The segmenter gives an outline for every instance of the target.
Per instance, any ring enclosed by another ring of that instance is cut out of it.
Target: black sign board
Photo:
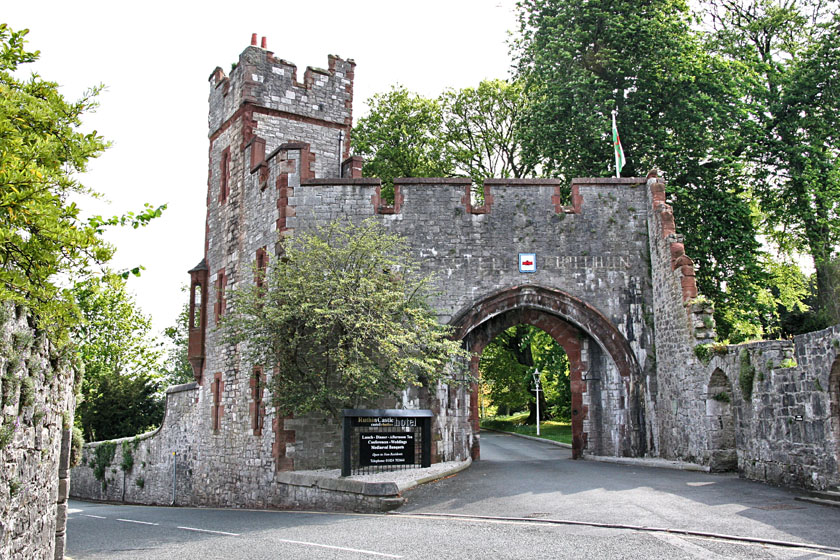
[[[372,432],[359,434],[360,466],[411,465],[415,460],[415,433],[391,432]]]

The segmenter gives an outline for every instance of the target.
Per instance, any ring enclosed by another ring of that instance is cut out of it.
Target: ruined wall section
[[[647,188],[650,193],[650,203],[647,208],[650,249],[650,265],[653,287],[653,304],[650,317],[654,324],[656,373],[647,379],[648,409],[652,411],[649,452],[655,456],[689,461],[706,462],[705,419],[705,402],[699,396],[704,394],[704,388],[707,381],[694,351],[695,345],[710,342],[714,339],[714,326],[711,306],[698,301],[693,262],[687,255],[682,236],[676,232],[673,210],[665,201],[665,181],[652,171],[647,180]]]
[[[731,384],[731,399],[736,437],[738,471],[743,477],[773,484],[823,490],[840,488],[840,335],[840,325],[824,330],[797,336],[791,341],[765,341],[718,348],[704,367],[703,375],[708,379],[717,371],[723,371]],[[700,400],[714,407],[715,394],[706,391]]]
[[[59,559],[64,556],[71,429],[75,407],[75,386],[80,380],[70,358],[72,353],[69,349],[62,351],[50,343],[44,331],[34,328],[34,322],[23,307],[0,302],[0,558]]]

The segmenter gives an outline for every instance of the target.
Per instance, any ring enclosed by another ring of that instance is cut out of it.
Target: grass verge
[[[522,424],[528,415],[526,412],[509,416],[502,416],[490,417],[483,419],[480,423],[480,427],[489,429],[515,433],[537,437],[569,444],[572,442],[571,427],[569,422],[543,421],[541,424],[541,432],[539,437],[536,433],[536,426]]]

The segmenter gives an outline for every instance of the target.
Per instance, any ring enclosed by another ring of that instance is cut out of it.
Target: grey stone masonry
[[[200,264],[191,270],[191,313],[189,353],[197,382],[169,390],[166,419],[158,432],[106,445],[93,443],[85,450],[85,465],[74,470],[73,496],[164,505],[172,502],[172,464],[176,464],[175,501],[179,504],[249,507],[326,507],[373,510],[385,507],[381,499],[353,491],[354,486],[316,483],[289,472],[339,467],[340,438],[337,422],[320,415],[293,416],[273,408],[270,387],[272,374],[245,362],[238,348],[224,344],[218,321],[229,311],[230,292],[256,282],[256,270],[282,255],[282,239],[339,220],[373,220],[406,239],[410,252],[433,279],[433,305],[439,317],[473,354],[469,366],[476,376],[481,350],[504,329],[522,322],[540,327],[564,347],[570,363],[573,456],[654,457],[700,463],[714,470],[738,470],[744,477],[821,489],[836,485],[840,420],[840,375],[837,328],[784,342],[766,342],[736,347],[715,344],[713,308],[697,291],[694,265],[665,198],[666,182],[654,171],[646,178],[585,178],[572,180],[570,197],[563,194],[568,186],[554,179],[486,179],[479,205],[469,178],[407,178],[394,180],[394,204],[382,201],[380,180],[360,177],[361,158],[349,158],[354,62],[329,56],[327,70],[307,69],[299,83],[294,66],[253,45],[245,49],[229,77],[218,67],[211,76],[206,241]],[[369,403],[371,408],[420,408],[433,410],[432,462],[479,460],[477,385],[440,386],[406,389],[389,404]]]
[[[0,302],[0,432],[0,558],[59,559],[64,557],[69,462],[70,458],[70,434],[75,406],[75,385],[77,380],[69,351],[60,350],[50,343],[45,332],[32,327],[34,323],[24,308]]]

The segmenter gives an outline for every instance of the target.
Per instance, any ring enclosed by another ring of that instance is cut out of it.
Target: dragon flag
[[[626,161],[621,144],[616,122],[616,118],[617,110],[612,110],[612,135],[615,155],[616,177],[620,177],[620,173],[626,162]]]

